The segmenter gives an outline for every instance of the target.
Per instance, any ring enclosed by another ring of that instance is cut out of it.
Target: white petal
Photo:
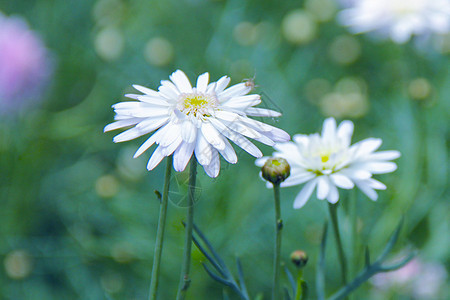
[[[138,157],[156,142],[159,142],[162,136],[163,137],[165,135],[169,127],[167,124],[159,129],[148,139],[141,145],[134,155],[134,158]]]
[[[358,155],[365,155],[371,153],[375,151],[381,146],[382,142],[382,140],[378,138],[368,138],[353,145],[352,148],[357,146],[358,152],[357,150]]]
[[[328,202],[334,204],[338,202],[339,198],[339,193],[337,187],[335,185],[331,184],[330,186],[330,190],[327,199]]]
[[[217,121],[223,124],[222,122],[224,122],[226,126],[227,129],[235,131],[240,134],[244,135],[251,138],[257,138],[261,137],[261,134],[257,131],[247,126],[241,122],[239,122],[239,117],[237,114],[226,111],[217,111],[216,113]],[[213,123],[213,124],[220,132],[224,131],[222,129],[215,125],[217,123]],[[209,119],[213,119],[215,118],[211,118]]]
[[[131,118],[124,120],[120,120],[107,125],[104,129],[104,132],[106,132],[121,128],[134,125],[138,123],[143,119],[141,118]]]
[[[139,94],[126,94],[123,96],[136,100],[138,100],[138,97],[143,95]],[[155,92],[157,93],[156,90]]]
[[[296,174],[289,177],[285,181],[280,184],[281,187],[285,187],[297,185],[308,181],[316,177],[316,175],[312,173],[308,172],[303,172],[305,173]],[[294,173],[293,170],[292,168],[291,173]]]
[[[226,139],[223,139],[225,146],[224,150],[219,150],[220,154],[223,156],[226,161],[232,164],[235,164],[237,161],[237,156],[233,147]]]
[[[141,95],[143,96],[138,96],[138,100],[149,104],[163,106],[169,106],[169,103],[163,98],[159,96],[158,97],[145,95]]]
[[[131,140],[146,134],[150,132],[151,131],[143,131],[138,128],[134,127],[134,128],[129,129],[119,134],[113,138],[113,142],[115,143],[127,141]]]
[[[211,162],[210,163],[209,165],[204,165],[203,167],[205,171],[209,177],[214,178],[218,176],[220,169],[220,159],[217,150],[213,149]]]
[[[189,80],[184,72],[180,70],[177,70],[169,76],[171,80],[176,86],[181,93],[191,93],[192,91],[192,87],[189,81]]]
[[[205,93],[208,85],[209,79],[209,73],[206,72],[198,77],[197,81],[196,88],[198,92]]]
[[[380,174],[392,172],[396,170],[397,169],[397,165],[395,163],[391,162],[370,162],[368,163],[363,163],[362,166],[365,169],[373,173],[374,174]]]
[[[220,121],[214,118],[209,118],[208,120],[212,123],[217,130],[223,135],[232,141],[237,145],[253,156],[258,158],[262,156],[262,152],[253,144],[247,139],[243,136],[239,134],[232,131]]]
[[[231,122],[235,122],[235,121],[239,120],[240,116],[238,114],[228,111],[227,111],[220,110],[215,112],[215,116],[220,119]]]
[[[293,205],[294,209],[298,209],[304,206],[307,201],[310,197],[317,183],[317,179],[314,179],[305,184],[305,185],[300,192],[296,197]]]
[[[255,165],[259,167],[262,167],[265,163],[270,157],[264,156],[266,157],[262,157],[255,160]]]
[[[354,126],[353,122],[346,120],[347,121],[342,121],[339,125],[337,130],[337,134],[338,138],[342,140],[344,145],[348,147],[349,146],[351,142],[351,138],[353,134]]]
[[[268,109],[258,108],[248,107],[245,111],[246,114],[250,116],[263,117],[280,117],[282,114],[276,111]]]
[[[351,189],[354,187],[354,183],[346,176],[341,174],[335,173],[337,174],[332,174],[330,177],[333,183],[339,187],[345,189]]]
[[[152,107],[144,103],[143,103],[139,101],[124,101],[126,102],[122,102],[116,103],[111,106],[112,108],[120,110],[121,109],[136,109]],[[137,96],[140,97],[142,96]]]
[[[271,131],[263,133],[265,135],[271,139],[276,142],[287,142],[290,140],[290,136],[288,133],[281,129],[274,127],[273,127]]]
[[[324,122],[321,136],[322,136],[323,139],[327,141],[334,140],[336,136],[336,120],[333,118],[327,118]]]
[[[227,100],[232,97],[235,97],[244,95],[251,91],[251,87],[247,86],[246,83],[239,83],[228,88],[222,92],[218,94],[219,101],[223,101]]]
[[[369,155],[367,159],[372,160],[391,160],[399,158],[401,155],[400,151],[390,150],[388,151],[382,151],[373,153]]]
[[[166,124],[167,123],[169,118],[168,117],[164,117],[162,118],[149,118],[137,124],[136,127],[137,128],[143,131],[147,131],[149,132],[154,130]]]
[[[215,148],[219,150],[224,150],[225,148],[225,144],[223,140],[223,139],[219,133],[211,123],[203,123],[201,127],[201,131],[206,140]]]
[[[174,169],[178,172],[184,171],[189,161],[192,156],[196,143],[189,143],[183,142],[177,150],[175,151],[174,155],[174,159],[173,166],[174,164]]]
[[[180,145],[183,141],[181,137],[182,136],[178,136],[172,143],[165,147],[161,150],[163,155],[166,156],[168,156],[172,154]]]
[[[251,155],[257,158],[262,157],[262,152],[251,142],[246,138],[244,136],[237,134],[233,134],[235,135],[226,136],[231,140],[237,145]]]
[[[304,146],[308,145],[310,140],[308,135],[301,134],[297,134],[293,136],[293,141],[299,145]]]
[[[317,196],[318,199],[321,200],[325,199],[327,196],[330,189],[330,184],[329,180],[327,176],[321,176],[319,177],[318,177]]]
[[[355,168],[350,168],[342,170],[341,169],[340,173],[346,176],[347,176],[351,179],[358,180],[364,180],[369,178],[373,175],[368,171]]]
[[[225,121],[226,126],[230,129],[240,134],[248,137],[254,139],[260,138],[262,136],[259,132],[240,122],[231,122]]]
[[[216,92],[216,90],[217,82],[213,82],[209,84],[206,89],[206,93],[209,94],[215,94]]]
[[[268,132],[277,127],[274,127],[272,126],[262,122],[246,117],[238,116],[238,118],[237,120],[260,132]]]
[[[161,106],[157,107],[153,106],[154,107],[142,107],[135,109],[129,109],[115,108],[114,111],[119,115],[128,115],[132,117],[138,117],[143,118],[152,117],[163,116],[167,116],[169,115],[169,111],[168,107],[165,107]]]
[[[195,141],[197,132],[197,129],[192,122],[188,119],[187,119],[182,123],[181,130],[181,135],[184,141],[188,143],[191,143]]]
[[[270,146],[274,146],[275,144],[275,142],[269,138],[263,135],[260,135],[262,136],[258,138],[254,138],[254,140],[258,141],[266,145]]]
[[[357,185],[360,190],[365,194],[372,200],[375,201],[377,200],[378,196],[374,189],[373,189],[368,185],[362,182],[356,182]]]
[[[161,137],[159,141],[157,141],[161,146],[166,147],[174,142],[179,138],[181,138],[181,134],[180,125],[178,124],[171,123],[167,124],[167,130],[164,135],[164,136]]]
[[[162,160],[165,156],[162,153],[162,147],[157,147],[153,153],[149,161],[148,160],[147,168],[149,171],[154,169]]]
[[[230,82],[231,79],[225,75],[218,80],[216,85],[215,88],[215,93],[219,94],[219,93],[223,92],[226,87],[227,87]]]
[[[158,94],[157,92],[151,89],[147,88],[143,86],[134,84],[133,87],[137,90],[143,93],[148,95],[152,95],[154,96]]]
[[[139,156],[149,148],[155,143],[157,137],[155,133],[140,146],[134,155],[133,158],[135,158]]]
[[[261,99],[259,95],[253,94],[252,95],[248,95],[230,98],[228,101],[224,101],[222,105],[233,109],[246,110],[246,109],[259,104],[261,103]]]
[[[199,128],[197,135],[197,141],[195,149],[195,155],[200,165],[206,165],[210,164],[212,157],[212,148],[203,135]]]
[[[369,186],[374,189],[379,190],[385,190],[387,187],[383,183],[372,178],[371,178],[366,181]]]
[[[173,101],[179,98],[180,92],[178,89],[171,81],[167,80],[163,80],[161,81],[161,85],[158,89],[162,97],[163,95],[168,101],[173,102],[175,102]]]

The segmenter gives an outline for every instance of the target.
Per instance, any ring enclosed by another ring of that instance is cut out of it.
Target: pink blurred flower
[[[448,275],[444,266],[438,263],[426,262],[422,261],[417,257],[401,268],[392,272],[376,274],[371,280],[372,284],[381,292],[395,291],[408,294],[414,299],[437,299],[446,281]]]
[[[43,88],[46,84],[51,74],[52,69],[48,51],[42,41],[36,33],[30,30],[25,20],[18,17],[7,17],[0,12],[0,115],[22,107],[31,105],[36,102],[41,98]]]

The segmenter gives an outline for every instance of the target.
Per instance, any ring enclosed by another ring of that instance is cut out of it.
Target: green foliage
[[[409,241],[418,248],[421,261],[449,264],[448,225],[448,121],[450,85],[449,58],[429,44],[419,49],[412,42],[402,45],[372,39],[366,35],[353,36],[337,24],[334,15],[327,21],[315,23],[315,34],[309,41],[298,44],[288,41],[282,21],[294,9],[305,9],[304,1],[136,0],[40,0],[18,1],[0,0],[0,9],[4,14],[24,16],[33,30],[38,32],[52,53],[56,68],[52,82],[40,106],[0,119],[0,251],[2,262],[0,276],[0,299],[146,299],[148,291],[160,203],[152,191],[162,189],[164,166],[147,173],[145,166],[151,151],[136,159],[131,158],[144,138],[122,144],[112,144],[112,133],[104,134],[101,129],[113,119],[112,104],[124,99],[134,83],[155,88],[177,68],[184,70],[192,80],[201,72],[210,71],[212,80],[230,74],[233,84],[252,77],[263,100],[262,106],[282,110],[284,116],[270,122],[292,134],[316,132],[330,113],[355,122],[355,141],[371,136],[383,138],[383,149],[397,149],[402,153],[396,173],[378,176],[389,187],[380,193],[376,204],[359,193],[357,200],[358,245],[368,245],[372,253],[381,253],[389,234],[404,214],[405,222],[395,247],[388,252],[400,254]],[[272,192],[266,189],[252,157],[238,150],[239,160],[236,165],[223,164],[220,176],[212,180],[199,168],[195,221],[226,262],[239,257],[246,271],[242,274],[239,261],[234,282],[246,296],[246,289],[258,299],[267,299],[271,291],[273,220]],[[338,290],[342,284],[335,249],[321,245],[322,225],[327,218],[326,203],[312,198],[302,210],[292,209],[293,199],[299,190],[298,186],[282,189],[283,241],[281,260],[287,263],[292,250],[303,249],[311,255],[303,276],[309,285],[309,299],[325,298],[320,292],[325,283],[328,290]],[[169,196],[168,222],[161,266],[159,299],[175,299],[182,253],[185,210],[182,193],[187,173],[174,175]],[[221,285],[209,278],[202,268],[206,256],[194,249],[188,299],[226,299]],[[411,298],[412,291],[406,287],[381,292],[370,283],[361,286],[356,292],[368,299],[387,299],[386,293],[395,299]],[[340,190],[342,208],[339,212],[344,246],[350,245],[349,194]],[[339,37],[358,48],[353,61],[345,62],[340,55]],[[364,248],[360,246],[349,260],[361,269],[364,265]],[[224,266],[213,264],[209,273],[233,281],[219,271]],[[449,292],[447,287],[440,287],[436,299]],[[326,275],[314,266],[326,262]],[[352,102],[343,102],[341,95],[353,95]],[[258,145],[267,156],[273,149]],[[236,295],[228,291],[228,299],[235,299]],[[287,285],[289,279],[283,275],[281,279]]]

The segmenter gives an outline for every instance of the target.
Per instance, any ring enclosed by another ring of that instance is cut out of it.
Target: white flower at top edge
[[[193,153],[206,172],[211,177],[218,176],[220,168],[219,152],[226,161],[233,164],[237,162],[237,156],[233,147],[227,140],[232,141],[247,152],[255,157],[262,157],[261,151],[251,142],[247,138],[272,146],[277,142],[286,142],[291,138],[285,131],[250,118],[247,116],[272,117],[278,117],[282,114],[272,110],[252,107],[261,102],[260,96],[255,94],[246,95],[253,89],[245,83],[240,83],[227,88],[231,78],[224,76],[217,81],[209,83],[209,73],[204,73],[198,77],[196,87],[193,87],[184,72],[177,70],[170,76],[170,80],[163,80],[157,91],[138,85],[133,87],[144,94],[129,94],[125,96],[138,101],[121,102],[113,105],[116,122],[109,124],[104,128],[104,132],[132,126],[133,127],[114,137],[113,142],[119,142],[128,141],[155,131],[140,147],[133,157],[139,156],[154,144],[158,145],[147,164],[147,169],[152,171],[165,157],[173,154],[173,164],[176,171],[184,171]]]
[[[338,15],[339,22],[345,26],[348,26],[353,33],[360,33],[374,31],[390,37],[396,43],[405,43],[414,35],[421,36],[433,33],[444,34],[448,33],[450,29],[450,0],[360,0],[358,1],[352,1],[347,9],[342,10]]]
[[[376,200],[378,195],[375,190],[387,189],[384,184],[372,178],[372,174],[379,174],[393,172],[397,167],[395,163],[388,161],[399,157],[400,153],[395,150],[375,152],[382,145],[382,139],[369,138],[350,146],[354,126],[351,121],[342,121],[338,127],[334,118],[329,118],[324,121],[322,134],[303,135],[299,134],[294,136],[292,142],[279,143],[274,146],[276,151],[272,156],[285,158],[291,167],[291,176],[281,183],[281,187],[292,186],[306,183],[294,201],[294,208],[302,208],[317,187],[317,198],[321,200],[326,199],[331,203],[336,203],[339,199],[339,193],[337,188],[352,189],[355,185],[372,200]],[[269,157],[265,157],[256,160],[256,165],[262,166]]]

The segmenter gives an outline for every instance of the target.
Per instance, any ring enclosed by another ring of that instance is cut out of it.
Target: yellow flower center
[[[329,155],[321,155],[321,159],[322,163],[326,163],[329,159]]]
[[[210,115],[209,110],[217,106],[217,99],[213,96],[205,94],[199,93],[191,93],[187,94],[182,94],[179,101],[178,108],[179,110],[187,115],[193,115],[196,117],[206,116]]]

